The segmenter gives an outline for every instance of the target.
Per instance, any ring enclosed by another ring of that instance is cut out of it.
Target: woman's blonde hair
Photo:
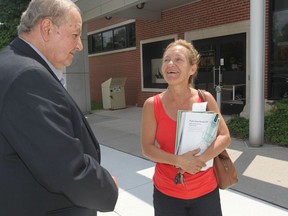
[[[169,48],[177,46],[181,46],[185,47],[188,51],[188,59],[190,64],[192,65],[196,65],[198,68],[198,65],[200,61],[200,55],[193,45],[189,42],[186,42],[188,41],[181,39],[179,39],[175,41],[170,43],[166,48],[164,52],[164,56],[166,52]],[[197,76],[197,69],[193,76],[192,74],[189,78],[189,82],[192,86],[194,80]]]

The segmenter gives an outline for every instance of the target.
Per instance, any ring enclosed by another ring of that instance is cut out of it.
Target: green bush
[[[228,121],[227,125],[229,128],[231,136],[238,138],[245,139],[249,137],[249,120],[241,117],[234,116]]]
[[[91,110],[94,110],[103,109],[103,104],[99,102],[91,101]]]
[[[288,120],[287,122],[288,116],[288,100],[280,100],[276,101],[271,110],[265,114],[264,123],[264,134],[265,142],[279,145],[283,146],[288,147]],[[231,135],[232,136],[237,138],[248,139],[249,137],[249,120],[238,116],[234,116],[227,122]]]
[[[264,136],[265,134],[265,140],[271,143],[273,143],[288,147],[288,100],[281,100],[276,102],[273,108],[265,117],[265,122],[264,126],[265,130]]]

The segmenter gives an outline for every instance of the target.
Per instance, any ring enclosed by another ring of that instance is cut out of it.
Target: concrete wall
[[[71,66],[68,67],[64,73],[64,77],[66,78],[66,87],[71,96],[72,96],[82,111],[86,113],[90,111],[91,109],[90,90],[89,73],[88,54],[87,29],[87,25],[85,24],[83,25],[82,36],[83,49],[82,51],[77,53]]]

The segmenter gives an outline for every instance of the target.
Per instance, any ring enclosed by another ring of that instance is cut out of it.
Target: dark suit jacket
[[[68,93],[62,86],[44,60],[26,43],[17,37],[9,46],[0,53],[0,216],[40,216],[44,215],[73,216],[96,216],[96,210],[105,211],[112,211],[118,198],[118,189],[108,171],[100,165],[100,150],[99,145],[81,111]]]

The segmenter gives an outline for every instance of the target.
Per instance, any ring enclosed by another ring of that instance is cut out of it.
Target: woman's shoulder
[[[144,105],[147,104],[155,104],[153,103],[157,100],[161,100],[163,95],[163,93],[160,93],[149,97],[145,100]]]
[[[209,91],[201,89],[197,89],[199,97],[201,97],[204,101],[208,101],[212,99],[213,98],[215,97],[209,92]]]
[[[200,98],[201,97],[203,101],[204,101],[208,102],[207,106],[208,110],[213,111],[219,112],[217,103],[214,97],[209,91],[205,90],[200,90],[200,92],[198,88],[198,93]]]
[[[152,97],[147,98],[144,103],[143,106],[144,110],[148,109],[152,109],[154,106],[154,102],[155,96],[150,96]]]
[[[149,97],[145,100],[144,105],[147,104],[153,104],[154,102],[154,97],[156,96],[151,96]]]

